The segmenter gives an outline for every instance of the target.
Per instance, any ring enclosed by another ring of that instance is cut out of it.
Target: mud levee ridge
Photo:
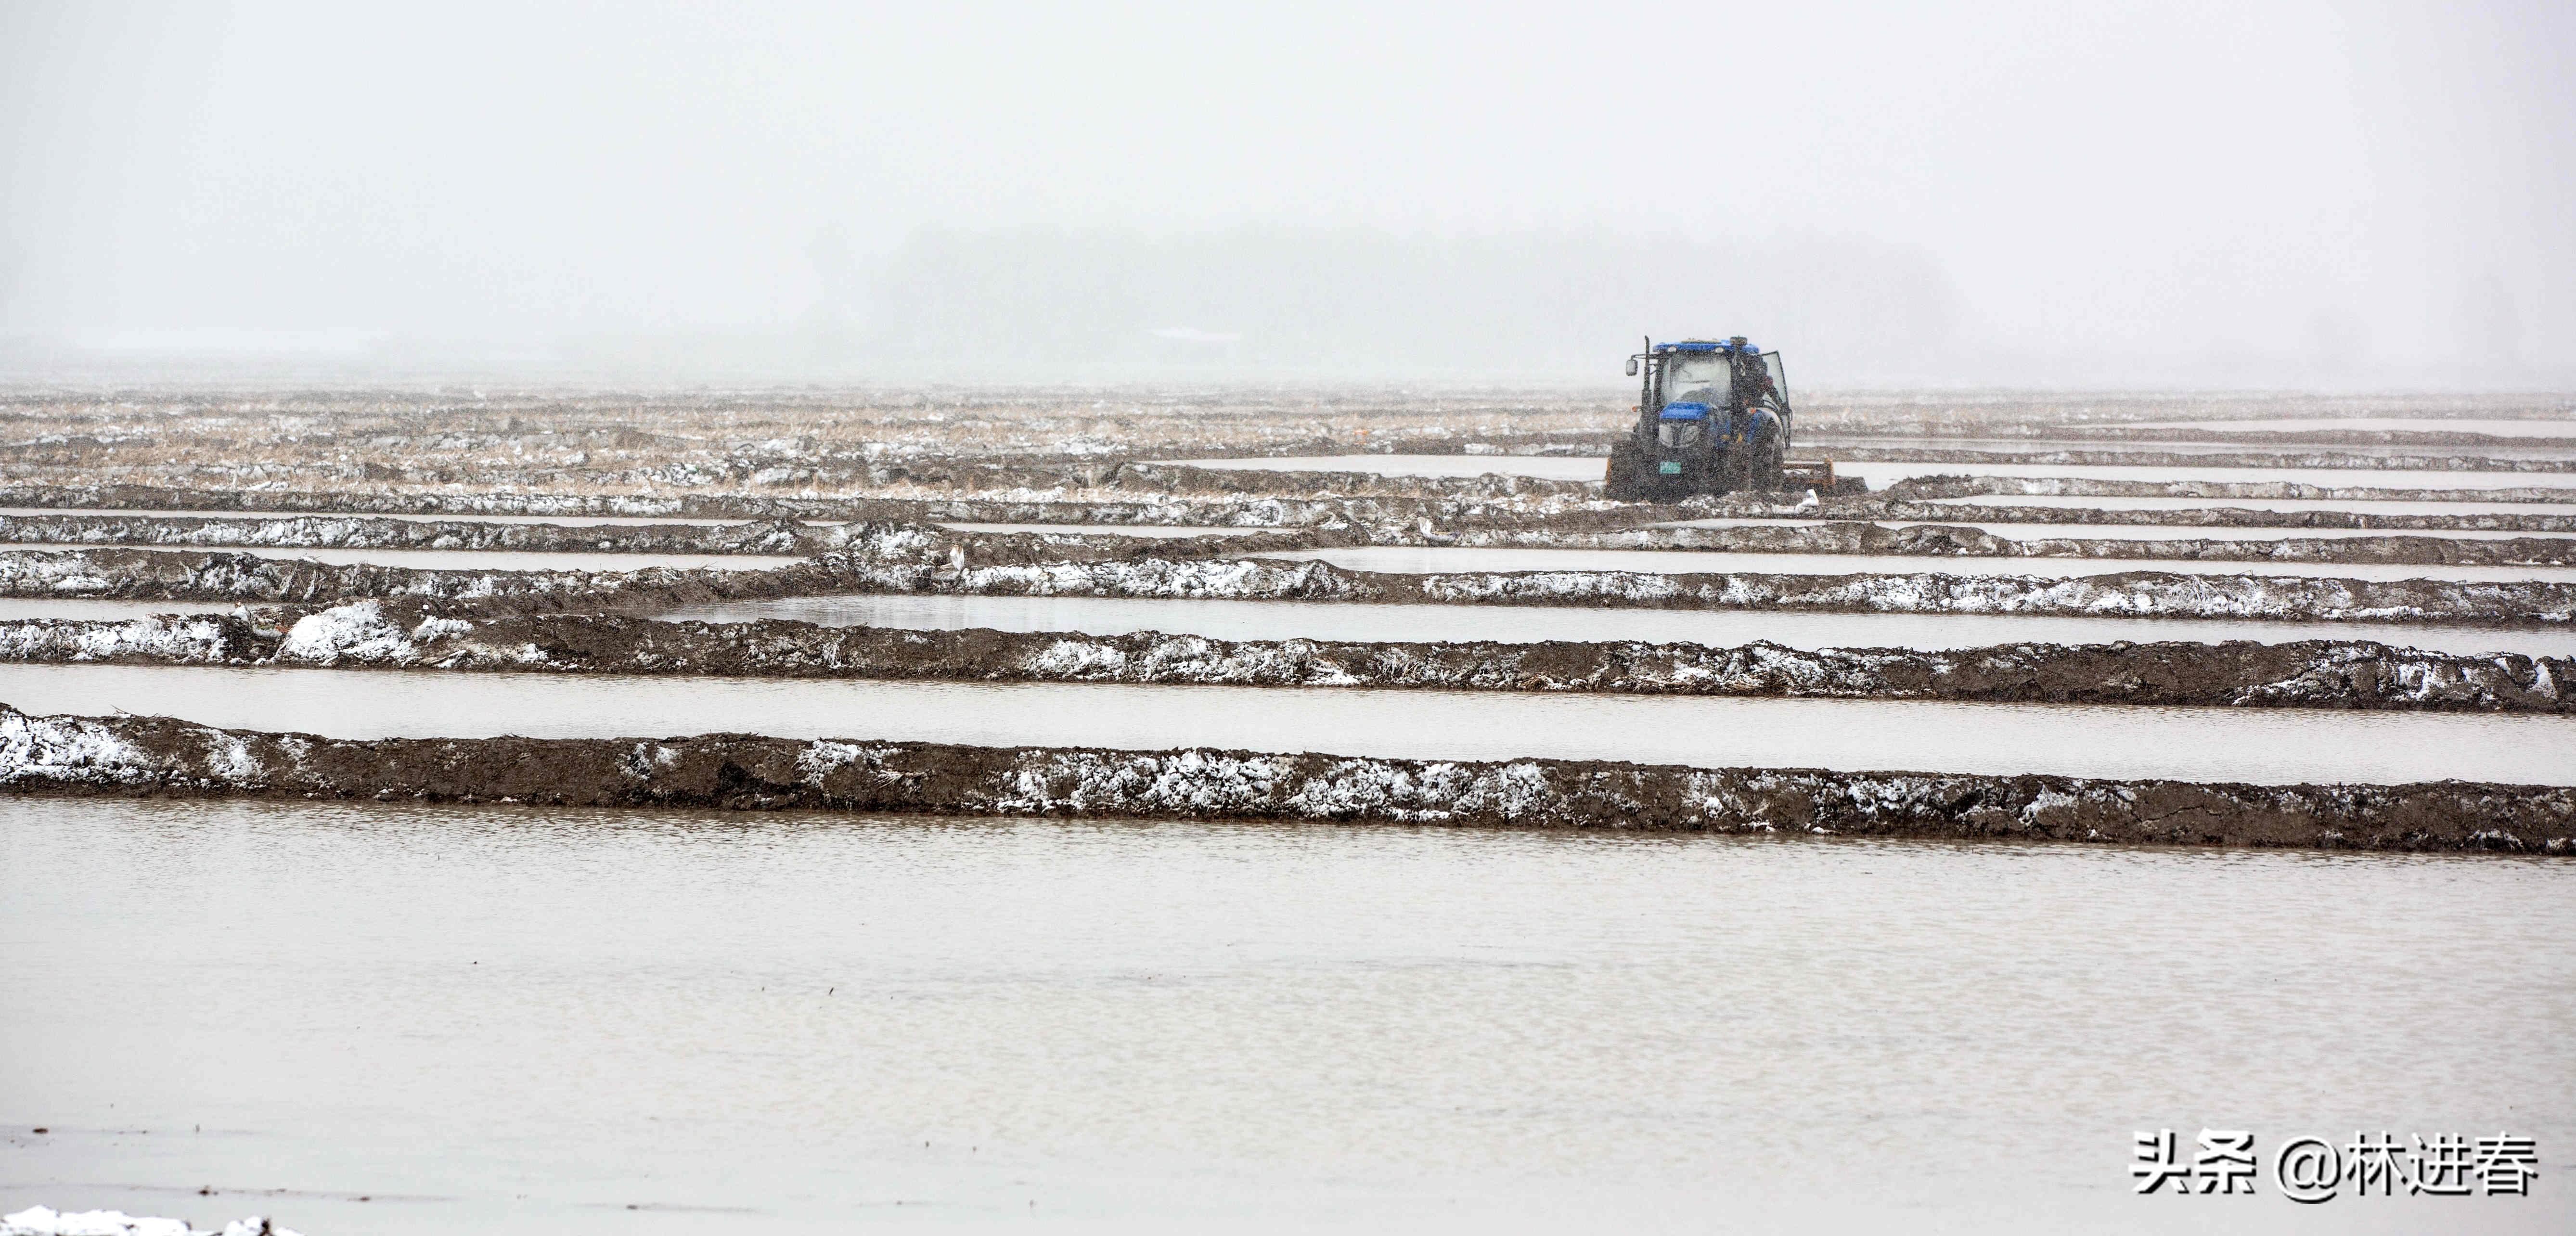
[[[1113,636],[821,626],[789,621],[708,624],[603,616],[451,618],[366,601],[301,616],[282,632],[237,616],[178,615],[120,621],[0,620],[0,661],[363,668],[641,675],[1372,688],[2102,704],[2576,713],[2576,660],[2515,655],[2463,656],[2358,642],[2063,645],[2019,644],[1967,650],[1794,649],[1764,642],[1737,647],[1629,642],[1505,644],[1294,640],[1236,641],[1148,632]]]
[[[1313,472],[1210,468],[1126,459],[1033,458],[1008,461],[971,459],[877,461],[804,478],[809,487],[876,494],[874,499],[825,499],[738,491],[751,477],[745,470],[690,467],[577,475],[558,470],[504,471],[477,475],[478,493],[458,493],[448,481],[438,490],[375,488],[346,491],[194,488],[135,484],[29,484],[0,488],[0,503],[21,506],[98,506],[256,510],[296,509],[333,512],[678,515],[701,517],[796,515],[804,504],[835,505],[886,499],[926,500],[1004,496],[1025,498],[1148,495],[1230,499],[1390,498],[1404,500],[1598,499],[1599,481],[1562,481],[1499,473],[1460,477],[1393,476],[1374,472]],[[564,493],[573,484],[615,487],[609,492]],[[417,478],[394,478],[393,484],[416,485]]]
[[[2576,460],[2454,453],[2384,454],[2328,449],[2261,449],[2259,445],[2233,451],[2184,451],[2114,448],[2106,449],[2066,448],[1999,451],[1968,446],[1884,445],[1847,441],[1801,445],[1801,449],[1851,462],[2015,464],[2093,466],[2293,468],[2350,470],[2365,479],[2372,470],[2555,473],[2576,470]],[[2528,441],[2501,445],[2525,448],[2554,444]]]
[[[1112,532],[963,533],[920,522],[885,520],[809,524],[787,518],[720,525],[634,524],[583,526],[346,516],[229,518],[111,515],[0,516],[0,545],[107,545],[164,548],[336,548],[503,552],[818,554],[873,549],[897,533],[958,547],[979,563],[1091,559],[1152,553],[1164,557],[1240,554],[1241,542],[1226,538],[1159,538],[1148,548]],[[2478,540],[2397,536],[2320,539],[2184,539],[2004,538],[1970,526],[1946,524],[1890,528],[1862,521],[1699,528],[1587,528],[1537,524],[1456,526],[1425,518],[1277,530],[1262,544],[1267,550],[1356,544],[1725,551],[1757,553],[1874,554],[1969,558],[2037,558],[2519,566],[2576,564],[2576,537]]]
[[[0,544],[93,544],[161,548],[346,548],[477,552],[686,553],[807,556],[854,549],[875,554],[893,536],[971,547],[983,561],[1075,560],[1136,553],[1135,538],[1085,532],[967,533],[904,520],[809,524],[783,519],[717,525],[637,524],[585,526],[333,516],[215,519],[132,516],[0,516]],[[1163,538],[1159,544],[1210,553],[1239,551],[1207,538]],[[1319,534],[1291,528],[1267,542],[1274,546],[1305,547]]]
[[[1895,499],[1865,499],[1829,506],[1830,518],[1851,521],[1889,520],[1941,524],[2052,524],[2065,526],[2069,537],[2081,537],[2084,525],[2117,525],[2347,529],[2379,529],[2397,533],[2412,531],[2513,531],[2539,533],[2576,532],[2576,503],[2568,504],[2568,515],[2521,513],[2389,514],[2325,510],[2275,511],[2225,507],[2145,509],[1946,504]],[[1763,507],[1740,512],[1752,515],[1773,515],[1771,508]]]
[[[2576,537],[2481,540],[2402,535],[2344,538],[2228,539],[2222,536],[2166,539],[2086,538],[2075,524],[2063,536],[2008,539],[1965,524],[1940,523],[1891,528],[1867,521],[1840,521],[1708,528],[1645,528],[1611,531],[1562,531],[1550,529],[1472,529],[1441,538],[1371,537],[1372,544],[1442,544],[1501,547],[1725,551],[1757,553],[1854,554],[1972,558],[2068,558],[2094,560],[2151,560],[2513,566],[2576,564]],[[1958,511],[1944,510],[1944,519],[1958,519]]]
[[[2239,498],[2362,501],[2551,503],[2565,506],[2569,513],[2576,516],[2576,488],[2531,486],[2464,489],[2397,489],[2364,485],[2324,486],[2292,481],[2160,480],[2156,481],[2091,478],[2062,478],[1948,474],[1928,474],[1896,482],[1878,493],[1894,501],[1981,496],[2184,497],[2205,500]],[[2355,479],[2366,479],[2367,471],[2354,469]]]
[[[329,604],[356,598],[416,598],[472,603],[481,614],[620,610],[646,612],[699,602],[868,593],[1061,596],[1896,613],[1947,613],[2551,625],[2576,619],[2576,583],[2541,581],[2362,580],[2127,572],[2062,579],[1932,573],[1901,575],[1674,574],[1604,571],[1407,574],[1346,571],[1318,561],[1143,557],[1070,562],[1044,538],[1025,538],[1026,562],[981,565],[963,559],[962,544],[906,531],[871,547],[770,570],[439,571],[368,565],[337,566],[236,554],[126,549],[0,552],[0,595]],[[952,551],[944,563],[921,559],[942,546]],[[1012,544],[1007,538],[981,538],[977,545]]]
[[[0,544],[130,545],[169,548],[348,548],[459,551],[810,554],[836,547],[835,526],[811,528],[788,521],[767,521],[708,526],[688,524],[582,526],[458,521],[425,521],[349,515],[303,515],[268,518],[202,518],[106,515],[0,516]]]
[[[1453,762],[1189,749],[1157,752],[710,736],[657,740],[331,740],[308,735],[229,731],[164,718],[31,716],[0,704],[0,790],[140,796],[407,799],[611,807],[670,806],[988,815],[1064,815],[1581,828],[1693,832],[1810,832],[1855,835],[2440,851],[2568,852],[2576,840],[2576,789],[2449,782],[2393,786],[2258,786],[2057,777],[1686,768],[1572,761]]]
[[[210,517],[258,510],[321,517],[499,515],[536,518],[600,517],[758,521],[930,521],[1221,526],[1239,528],[1291,528],[1397,524],[1430,520],[1446,523],[1547,519],[1554,526],[1626,526],[1665,509],[1609,503],[1574,486],[1570,492],[1537,494],[1213,495],[1156,491],[1118,492],[1116,486],[927,497],[792,497],[750,494],[486,494],[215,490],[110,485],[0,487],[0,506],[95,511],[102,517],[121,511],[203,511]]]

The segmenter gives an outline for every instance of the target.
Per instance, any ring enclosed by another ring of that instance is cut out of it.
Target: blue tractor
[[[1606,470],[1606,497],[1621,501],[1673,500],[1694,495],[1783,488],[1793,478],[1810,484],[1819,465],[1788,463],[1794,421],[1779,353],[1761,351],[1741,335],[1722,341],[1692,340],[1652,343],[1628,360],[1627,374],[1643,378],[1635,428],[1614,445]],[[1830,462],[1822,465],[1822,488],[1833,488]]]

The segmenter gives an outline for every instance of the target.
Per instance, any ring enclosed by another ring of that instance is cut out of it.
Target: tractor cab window
[[[1695,445],[1699,440],[1703,422],[1696,420],[1667,420],[1658,423],[1658,441],[1661,446],[1671,448]]]
[[[1671,357],[1664,385],[1664,402],[1700,402],[1722,412],[1732,407],[1732,369],[1730,357],[1720,353],[1679,353]]]
[[[1771,392],[1777,402],[1785,406],[1788,398],[1786,388],[1784,366],[1779,353],[1771,352],[1760,355],[1772,388]]]

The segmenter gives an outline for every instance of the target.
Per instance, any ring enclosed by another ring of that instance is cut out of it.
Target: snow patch
[[[94,722],[68,717],[32,717],[0,704],[0,785],[29,781],[100,782],[120,784],[141,782],[153,776],[148,757],[140,748]]]
[[[61,1212],[42,1205],[0,1216],[0,1236],[215,1236],[215,1232],[196,1228],[180,1218],[130,1216],[120,1211],[108,1210]],[[265,1218],[255,1216],[226,1223],[219,1236],[299,1236],[293,1230],[275,1226]]]
[[[245,784],[257,781],[265,769],[244,740],[231,734],[218,734],[210,741],[207,762],[210,772],[220,779],[237,784]]]
[[[276,660],[328,666],[345,660],[362,663],[399,663],[417,659],[417,648],[403,630],[385,619],[378,601],[365,600],[328,609],[300,618],[288,632],[277,654]]]
[[[797,760],[799,775],[809,784],[817,784],[834,771],[863,762],[865,754],[860,747],[852,744],[818,740],[800,751]]]

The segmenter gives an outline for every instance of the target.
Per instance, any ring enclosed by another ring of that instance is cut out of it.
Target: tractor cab
[[[1777,352],[1763,352],[1740,336],[1721,341],[1693,340],[1653,343],[1628,359],[1628,374],[1642,378],[1636,428],[1614,447],[1607,471],[1608,495],[1615,499],[1668,499],[1747,488],[1775,489],[1781,486],[1793,415],[1787,398],[1784,367]]]

